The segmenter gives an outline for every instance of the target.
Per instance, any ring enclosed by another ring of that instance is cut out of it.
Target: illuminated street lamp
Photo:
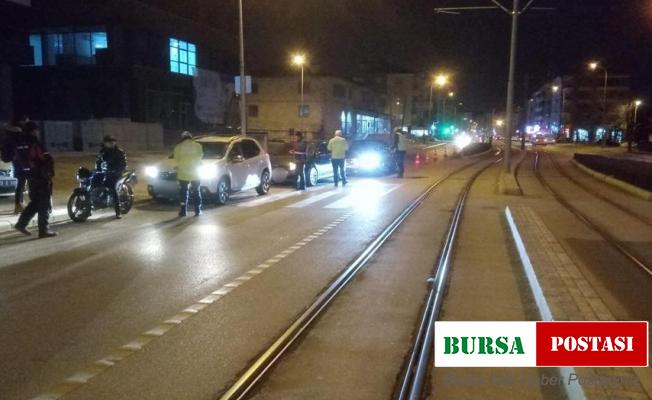
[[[430,107],[430,113],[432,116],[433,100],[433,94],[434,86],[436,86],[441,90],[449,84],[449,76],[443,73],[438,73],[440,74],[435,75],[432,80],[430,86],[430,98],[429,103]],[[437,116],[437,120],[439,120],[439,105],[438,107]]]
[[[495,125],[498,127],[500,127],[504,126],[504,120],[500,119],[499,119],[495,121]]]
[[[302,120],[304,113],[304,66],[306,62],[306,55],[300,53],[293,55],[292,60],[292,64],[300,68],[301,73],[300,90],[300,100],[299,117],[302,122]],[[303,123],[301,122],[300,127],[302,130]]]
[[[635,108],[634,109],[634,124],[638,123],[637,122],[637,114],[638,108],[644,103],[640,100],[635,100],[634,103]]]
[[[559,91],[560,87],[556,85],[553,85],[552,88],[551,87],[553,93],[557,93]]]
[[[455,94],[454,92],[449,92],[448,95],[448,97],[453,98]]]
[[[607,116],[607,95],[608,77],[608,73],[607,69],[597,62],[594,61],[589,63],[589,68],[591,71],[595,71],[601,68],[604,72],[604,78],[603,97],[602,101],[603,109],[603,114],[602,118],[604,127],[602,143],[603,148],[606,144],[607,134],[606,122],[607,122],[606,114]]]

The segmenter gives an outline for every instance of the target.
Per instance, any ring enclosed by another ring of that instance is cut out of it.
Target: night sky
[[[500,10],[472,12],[454,16],[433,13],[433,7],[480,5],[492,5],[489,0],[245,0],[247,70],[254,74],[291,73],[288,63],[290,51],[304,49],[323,74],[354,75],[362,63],[375,71],[413,72],[444,69],[454,74],[457,90],[470,111],[481,112],[504,109],[508,56],[510,17]],[[584,72],[588,59],[596,58],[602,60],[611,72],[632,73],[634,92],[652,100],[652,0],[535,0],[535,6],[557,7],[556,11],[530,11],[521,18],[517,80],[517,100],[525,102],[527,95],[548,79],[562,73]],[[212,11],[215,16],[211,21],[229,31],[236,33],[237,1],[224,0]],[[510,6],[512,0],[501,0],[503,4]]]

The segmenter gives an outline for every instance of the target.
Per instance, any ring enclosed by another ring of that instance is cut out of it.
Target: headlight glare
[[[206,164],[201,166],[200,166],[197,171],[200,179],[204,180],[208,180],[215,179],[217,176],[217,166],[216,166],[212,164]]]
[[[155,166],[147,166],[145,169],[145,175],[151,178],[155,178],[158,177],[159,173],[159,169]]]
[[[291,161],[288,165],[290,171],[295,171],[296,169],[296,163],[292,162]]]

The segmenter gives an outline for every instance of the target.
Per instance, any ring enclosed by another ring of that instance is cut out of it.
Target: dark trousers
[[[341,178],[343,184],[347,184],[347,179],[345,169],[345,159],[332,159],[331,161],[333,170],[334,180],[335,185],[339,185],[338,184]]]
[[[48,225],[52,188],[52,183],[49,179],[39,178],[29,178],[28,183],[30,202],[21,214],[15,227],[26,228],[29,223],[36,214],[38,214],[38,228],[40,233],[46,232],[48,229]]]
[[[17,205],[23,203],[24,192],[27,181],[27,175],[23,172],[14,172],[14,176],[17,180],[17,184],[15,192],[15,204]]]
[[[295,161],[296,165],[296,185],[297,189],[301,190],[305,190],[306,186],[305,165],[305,161]]]
[[[397,169],[397,176],[402,178],[404,175],[404,163],[405,159],[406,151],[396,151],[395,156],[396,163]]]
[[[116,187],[117,182],[122,175],[123,174],[117,173],[107,173],[105,176],[104,183],[105,187],[109,190],[110,193],[113,198],[114,204],[114,209],[117,216],[121,213],[120,208],[120,203],[117,192]]]
[[[194,180],[192,181],[179,181],[180,191],[180,203],[181,209],[184,213],[187,212],[187,206],[189,198],[189,191],[190,193],[191,199],[194,205],[194,210],[197,215],[201,210],[202,204],[202,200],[200,188],[200,180]]]

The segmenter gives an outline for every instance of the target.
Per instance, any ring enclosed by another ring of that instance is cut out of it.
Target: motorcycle
[[[75,189],[69,198],[67,208],[69,217],[75,222],[84,222],[91,216],[93,211],[113,206],[114,202],[118,201],[121,214],[127,214],[132,208],[134,201],[134,196],[133,185],[138,181],[134,170],[126,171],[118,180],[116,184],[116,191],[119,199],[114,199],[109,189],[104,183],[106,173],[103,171],[91,171],[83,167],[79,167],[77,174],[77,180],[79,183],[79,187]]]

